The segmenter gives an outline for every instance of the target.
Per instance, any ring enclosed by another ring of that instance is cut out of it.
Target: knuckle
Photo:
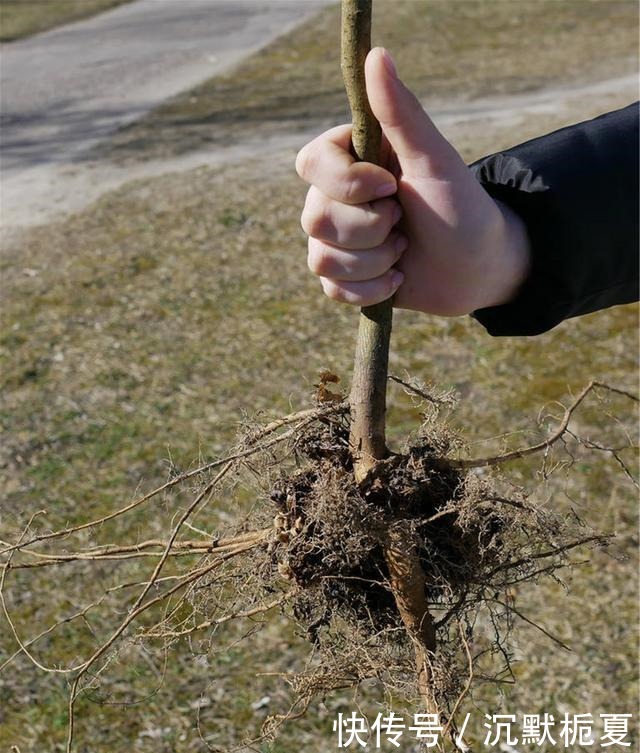
[[[311,178],[314,174],[317,163],[313,142],[304,146],[298,153],[295,164],[297,174],[304,180],[311,182]]]
[[[322,281],[322,285],[324,293],[329,299],[342,303],[348,303],[348,296],[341,286],[329,279],[323,277]]]
[[[325,220],[321,212],[319,212],[317,208],[312,208],[306,205],[301,216],[301,224],[302,228],[307,235],[314,237],[320,234],[325,223]]]
[[[318,262],[317,254],[310,249],[307,256],[307,266],[311,273],[317,276],[321,276],[322,266]]]
[[[295,169],[299,177],[304,179],[305,175],[305,170],[307,159],[307,146],[305,146],[300,149],[296,156],[295,163]]]
[[[308,253],[307,262],[309,270],[316,276],[327,276],[331,273],[332,261],[329,253],[324,249],[310,244]]]
[[[305,234],[310,235],[309,215],[308,211],[305,206],[302,212],[300,219],[300,224]]]
[[[329,236],[332,234],[332,220],[330,214],[330,205],[325,196],[319,191],[312,186],[308,191],[306,200],[301,217],[301,226],[307,235],[325,240],[330,240]]]

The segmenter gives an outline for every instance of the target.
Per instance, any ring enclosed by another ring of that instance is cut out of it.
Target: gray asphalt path
[[[289,29],[330,0],[138,0],[89,19],[43,33],[28,39],[0,46],[0,167],[4,180],[40,165],[69,164],[84,150],[117,128],[137,118],[169,97],[223,71]],[[11,185],[5,182],[4,191],[10,191]]]
[[[248,159],[264,153],[286,150],[289,161],[304,142],[335,122],[311,123],[308,133],[284,133],[272,140],[255,138],[232,147],[196,152],[165,160],[147,161],[131,166],[79,158],[84,150],[113,130],[143,114],[168,97],[226,69],[333,0],[138,0],[96,17],[8,45],[0,45],[0,116],[2,127],[0,143],[0,240],[4,241],[24,228],[54,220],[69,212],[78,211],[105,193],[131,180],[203,166],[219,166]],[[637,97],[637,74],[586,84],[461,103],[429,103],[429,112],[450,139],[459,130],[493,127],[512,127],[517,134],[519,123],[538,113],[565,113],[569,123],[581,109],[579,103],[597,99],[603,111],[617,108]]]

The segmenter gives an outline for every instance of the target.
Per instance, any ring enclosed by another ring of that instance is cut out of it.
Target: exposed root
[[[582,438],[570,428],[572,415],[592,391],[611,389],[592,381],[565,409],[556,430],[540,443],[491,458],[459,459],[460,441],[437,417],[438,405],[450,403],[450,396],[436,395],[411,381],[395,380],[429,408],[417,440],[379,464],[360,485],[354,479],[345,406],[336,399],[245,432],[236,448],[220,461],[213,461],[179,476],[100,519],[55,532],[34,532],[35,517],[14,540],[1,542],[0,603],[18,648],[0,667],[4,671],[21,653],[41,670],[71,676],[67,751],[73,749],[75,706],[80,694],[94,687],[123,646],[155,641],[168,648],[174,641],[212,632],[238,620],[257,627],[276,609],[295,621],[304,631],[312,648],[306,670],[285,676],[295,698],[288,712],[268,718],[259,739],[273,739],[281,725],[304,714],[314,698],[376,678],[390,694],[399,694],[429,713],[440,713],[447,735],[459,749],[456,713],[475,682],[492,677],[476,669],[491,653],[503,659],[493,670],[495,680],[510,674],[508,635],[515,618],[534,626],[565,649],[569,648],[515,605],[510,590],[514,584],[553,576],[572,563],[568,554],[578,547],[605,546],[609,537],[587,528],[577,517],[562,517],[534,504],[523,490],[475,468],[494,466],[548,450],[553,444],[571,439],[584,447],[607,452],[620,461],[620,449]],[[30,638],[23,638],[5,597],[10,577],[25,576],[44,567],[90,567],[104,562],[115,568],[127,563],[152,564],[142,577],[110,587],[101,597]],[[191,502],[183,507],[166,537],[68,550],[72,536],[120,517],[171,487],[195,479],[200,482]],[[193,515],[211,503],[213,492],[224,494],[246,470],[258,477],[264,490],[252,512],[252,523],[222,536],[193,527]],[[61,627],[88,621],[108,604],[117,620],[88,656],[64,666],[41,659],[35,651]],[[619,395],[635,400],[635,396],[616,390]],[[125,599],[116,610],[113,598]]]

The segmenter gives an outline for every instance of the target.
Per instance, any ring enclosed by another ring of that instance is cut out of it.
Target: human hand
[[[391,298],[396,306],[450,317],[511,301],[529,271],[529,244],[523,223],[511,209],[488,195],[451,144],[440,134],[413,94],[398,79],[391,56],[382,48],[374,48],[367,57],[365,71],[368,99],[383,132],[382,166],[356,161],[351,153],[351,124],[335,127],[307,144],[297,155],[296,172],[310,185],[300,223],[309,237],[308,263],[311,271],[319,277],[326,296],[363,307]]]

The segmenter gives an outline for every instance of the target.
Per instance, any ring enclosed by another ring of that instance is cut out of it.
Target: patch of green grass
[[[3,0],[0,4],[0,42],[6,42],[12,41],[96,14],[132,0]]]
[[[586,2],[475,0],[417,2],[413,0],[376,0],[374,11],[374,43],[388,47],[396,58],[401,75],[417,95],[431,103],[448,103],[488,95],[524,92],[551,84],[578,82],[637,71],[638,5],[627,0],[598,0]],[[295,31],[279,39],[231,71],[174,98],[98,147],[97,153],[108,154],[117,160],[159,158],[199,149],[223,147],[255,136],[262,141],[285,132],[303,131],[320,122],[346,122],[349,118],[338,61],[339,6],[327,8]]]

